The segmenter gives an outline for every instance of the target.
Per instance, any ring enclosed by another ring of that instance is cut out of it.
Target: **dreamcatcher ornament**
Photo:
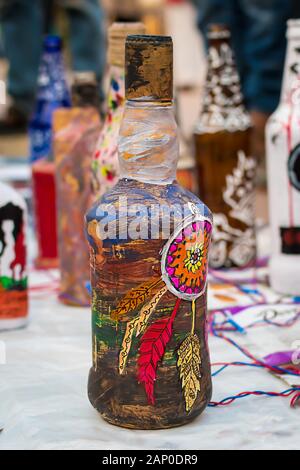
[[[140,307],[139,314],[127,322],[119,356],[119,374],[124,374],[133,339],[139,337],[140,341],[138,352],[137,365],[138,370],[137,379],[144,386],[149,404],[155,405],[154,388],[159,364],[163,359],[168,345],[173,335],[173,327],[175,319],[182,301],[191,301],[191,328],[189,333],[177,348],[177,365],[185,402],[185,408],[188,413],[193,407],[201,388],[201,374],[200,370],[201,362],[201,353],[200,340],[195,330],[196,316],[196,300],[205,293],[206,287],[208,263],[208,251],[211,237],[212,227],[211,221],[199,214],[194,206],[192,216],[184,220],[180,227],[175,231],[162,250],[161,265],[161,277],[152,279],[145,284],[139,286],[126,294],[111,314],[112,319],[118,322],[128,318],[128,314]],[[177,297],[171,316],[156,319],[149,325],[150,318],[155,315],[156,308],[162,298],[168,291]]]

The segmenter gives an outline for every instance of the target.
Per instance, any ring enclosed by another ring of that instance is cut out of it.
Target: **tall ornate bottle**
[[[221,25],[212,25],[208,34],[209,47],[208,52],[208,68],[202,112],[195,129],[195,143],[200,195],[204,202],[208,204],[214,215],[214,230],[212,247],[210,257],[210,265],[215,268],[230,267],[243,267],[249,265],[255,261],[256,252],[254,220],[254,190],[255,160],[249,156],[250,142],[250,118],[244,106],[238,73],[234,62],[232,50],[230,46],[230,33],[227,28]]]
[[[18,328],[26,325],[28,316],[28,302],[27,279],[26,258],[27,254],[26,235],[27,213],[26,203],[20,195],[12,188],[0,182],[0,330]]]
[[[180,187],[175,180],[178,155],[178,139],[172,104],[172,41],[169,36],[128,36],[126,43],[126,105],[120,130],[119,145],[120,181],[97,202],[87,215],[86,233],[90,244],[91,266],[92,300],[93,365],[90,371],[88,392],[91,403],[108,422],[125,427],[144,429],[166,428],[183,424],[193,419],[203,411],[211,397],[211,377],[207,335],[207,299],[206,289],[208,252],[212,227],[211,212],[196,196]]]
[[[84,232],[84,215],[92,203],[91,182],[91,164],[92,156],[100,129],[98,89],[96,78],[93,73],[84,72],[75,74],[72,90],[72,109],[60,108],[53,113],[53,147],[55,159],[57,222],[60,272],[61,276],[59,297],[62,302],[72,305],[79,306],[90,305],[90,296],[87,289],[87,284],[90,279],[89,259],[86,240]]]
[[[299,105],[300,93],[300,20],[289,20],[287,31],[288,44],[283,84],[280,103],[277,109],[269,119],[266,130],[267,161],[268,177],[269,207],[272,242],[271,246],[270,271],[270,278],[271,286],[277,291],[285,294],[300,295],[300,109]]]
[[[44,40],[43,51],[38,77],[37,94],[35,107],[29,128],[30,146],[30,158],[31,164],[41,158],[49,158],[52,152],[52,115],[54,110],[61,107],[70,107],[70,96],[65,79],[65,75],[62,57],[62,44],[61,39],[57,36],[48,35]]]
[[[110,66],[109,88],[107,104],[107,112],[104,124],[97,143],[92,162],[92,174],[93,190],[96,197],[103,195],[108,189],[115,185],[119,177],[119,168],[117,146],[120,125],[124,110],[125,96],[124,78],[125,74],[124,69],[125,45],[126,36],[132,34],[143,34],[145,30],[144,24],[135,22],[121,23],[117,22],[112,24],[109,29],[108,46],[108,62]]]

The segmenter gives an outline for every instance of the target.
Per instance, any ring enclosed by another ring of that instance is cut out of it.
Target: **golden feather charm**
[[[200,369],[201,361],[200,342],[198,336],[195,334],[190,333],[181,344],[177,352],[178,357],[177,364],[179,371],[182,387],[184,394],[186,409],[187,413],[191,410],[196,400],[197,396],[200,391],[200,382],[201,376]]]

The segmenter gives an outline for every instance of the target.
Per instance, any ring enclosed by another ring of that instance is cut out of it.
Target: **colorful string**
[[[210,407],[227,406],[239,399],[251,396],[258,396],[281,397],[288,397],[293,396],[293,397],[290,403],[290,407],[295,407],[298,402],[300,398],[300,387],[294,387],[296,388],[291,388],[282,392],[275,392],[253,391],[249,391],[243,392],[239,394],[225,398],[219,402],[210,402],[208,406]]]

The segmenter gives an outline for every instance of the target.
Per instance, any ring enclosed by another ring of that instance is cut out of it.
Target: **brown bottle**
[[[118,144],[120,171],[120,181],[99,199],[86,215],[86,232],[90,247],[92,304],[93,365],[89,374],[88,395],[92,404],[109,423],[125,427],[139,429],[168,428],[185,424],[200,414],[208,404],[212,390],[209,354],[207,340],[207,269],[212,220],[210,211],[196,196],[180,187],[176,181],[176,168],[179,154],[177,130],[172,104],[173,82],[173,48],[171,37],[131,35],[126,40],[126,100]],[[176,211],[176,218],[168,216]],[[136,209],[142,217],[136,218]]]
[[[242,267],[249,266],[254,263],[256,254],[254,219],[254,190],[255,160],[249,156],[251,127],[250,118],[244,106],[239,79],[230,44],[230,32],[224,25],[211,25],[208,34],[209,47],[208,52],[208,68],[202,113],[196,125],[194,134],[200,194],[201,199],[208,205],[213,212],[214,218],[214,227],[213,242],[210,255],[210,266],[214,268]]]

